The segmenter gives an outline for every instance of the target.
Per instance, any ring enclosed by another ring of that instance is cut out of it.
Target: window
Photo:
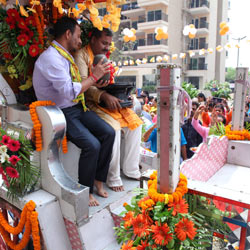
[[[207,49],[206,42],[206,38],[199,38],[199,49],[204,49],[202,48]]]
[[[147,20],[148,22],[153,21],[162,20],[162,12],[161,10],[157,10],[155,11],[149,11],[147,15]]]
[[[147,45],[153,45],[154,39],[153,34],[147,34]]]
[[[199,48],[198,43],[199,40],[197,39],[191,39],[190,45],[189,49],[192,50],[197,50]]]
[[[138,22],[137,21],[133,21],[132,24],[132,28],[136,29],[137,31],[137,24]]]
[[[190,64],[189,69],[192,70],[197,70],[198,68],[198,59],[196,58],[191,58],[190,60]]]
[[[152,75],[143,75],[143,86],[152,85],[156,85],[156,75],[154,74],[150,74]]]
[[[195,87],[199,89],[199,77],[189,77],[188,80],[188,82],[192,83]]]
[[[128,83],[136,82],[136,76],[117,76],[119,77],[115,77],[115,82],[123,83],[127,83],[130,82]]]

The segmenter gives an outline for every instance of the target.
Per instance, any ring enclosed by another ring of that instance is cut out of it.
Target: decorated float
[[[180,139],[179,128],[185,99],[188,98],[180,87],[181,70],[177,65],[165,64],[158,66],[158,151],[156,167],[158,171],[150,175],[146,172],[141,179],[141,188],[136,196],[131,191],[138,183],[128,181],[124,183],[127,191],[102,201],[101,207],[90,209],[88,205],[89,188],[78,184],[78,162],[80,151],[76,146],[65,139],[66,123],[63,113],[50,100],[36,103],[32,87],[32,72],[35,59],[49,44],[49,28],[52,23],[65,14],[80,18],[85,11],[96,28],[109,27],[114,31],[118,31],[120,18],[120,7],[123,1],[115,0],[89,0],[81,1],[77,4],[66,1],[55,0],[51,3],[44,3],[34,0],[27,2],[15,2],[1,0],[0,19],[0,58],[1,62],[0,87],[1,129],[0,140],[1,159],[0,220],[0,249],[36,249],[85,250],[150,249],[204,249],[211,244],[211,234],[205,226],[206,217],[213,216],[218,220],[232,223],[239,227],[240,237],[239,250],[246,249],[246,232],[250,206],[249,183],[246,178],[249,171],[249,161],[247,152],[250,143],[243,141],[230,141],[226,138],[211,138],[208,144],[204,143],[199,147],[194,157],[181,165],[182,173],[188,177],[188,184],[186,177],[180,173]],[[238,69],[235,94],[232,130],[243,130],[243,107],[247,84],[247,69]],[[210,210],[210,199],[215,203],[220,202],[233,205],[228,214],[220,213],[215,216]],[[98,8],[94,3],[104,4],[109,12],[102,20],[98,17]],[[238,212],[244,213],[245,222],[233,217]],[[224,237],[221,232],[215,232],[215,236]],[[189,204],[189,214],[187,203],[183,198],[184,194]],[[143,185],[148,178],[148,185]]]

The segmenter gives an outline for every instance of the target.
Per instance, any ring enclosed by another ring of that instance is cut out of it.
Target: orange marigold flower
[[[188,204],[187,204],[185,199],[181,199],[179,202],[175,202],[171,203],[168,204],[169,208],[167,209],[170,210],[173,208],[173,210],[172,215],[174,216],[178,214],[178,213],[182,213],[184,214],[188,213]]]
[[[123,205],[125,207],[129,204],[125,202]]]
[[[137,250],[145,250],[146,248],[147,246],[148,248],[149,244],[146,240],[144,243],[141,239],[141,244],[137,246]]]
[[[149,234],[148,227],[149,226],[147,222],[147,218],[143,215],[141,214],[140,213],[137,217],[132,220],[133,230],[134,228],[134,234],[135,234],[140,237],[143,237]]]
[[[133,243],[135,243],[131,240],[127,241],[129,242],[123,244],[121,250],[136,250],[136,247],[133,247]]]
[[[172,233],[168,233],[171,231],[166,223],[162,225],[158,225],[158,221],[156,221],[154,226],[153,224],[151,227],[151,228],[153,235],[152,239],[153,238],[156,244],[164,246],[168,244],[172,239]]]
[[[194,228],[194,223],[186,218],[182,218],[176,225],[175,230],[177,238],[182,241],[186,240],[187,237],[192,240],[193,240],[196,234],[196,228]]]
[[[129,212],[128,211],[123,219],[125,221],[124,226],[125,228],[129,228],[132,224],[132,221],[134,217],[134,212],[130,211]]]

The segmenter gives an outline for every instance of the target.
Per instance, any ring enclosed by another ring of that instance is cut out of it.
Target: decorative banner
[[[168,39],[168,32],[167,34],[168,29],[165,25],[164,27],[157,27],[155,30],[156,36],[155,34],[155,39],[158,40],[164,39]]]
[[[185,36],[189,36],[190,40],[191,39],[195,38],[196,32],[197,34],[197,30],[194,25],[195,24],[189,24],[191,25],[186,25],[183,30],[183,35]]]
[[[136,40],[136,35],[135,37],[136,31],[134,28],[130,28],[132,29],[125,28],[123,31],[124,36],[123,38],[124,42],[128,42],[130,41],[135,42]]]
[[[221,36],[226,35],[229,31],[229,27],[227,23],[225,22],[221,22],[220,25],[220,29],[219,33]]]

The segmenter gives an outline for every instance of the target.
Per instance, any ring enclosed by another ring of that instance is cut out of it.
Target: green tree
[[[220,83],[219,82],[215,80],[211,80],[211,81],[205,84],[205,90],[210,90],[213,97],[216,97],[229,99],[231,98],[230,95],[232,92],[232,91],[228,82]]]
[[[188,93],[191,99],[195,98],[196,96],[197,98],[198,93],[198,89],[192,84],[187,82],[183,82],[182,84],[182,88]]]
[[[225,75],[225,80],[228,82],[235,81],[236,75],[236,69],[231,67],[229,67],[228,69],[227,67],[226,77]]]

